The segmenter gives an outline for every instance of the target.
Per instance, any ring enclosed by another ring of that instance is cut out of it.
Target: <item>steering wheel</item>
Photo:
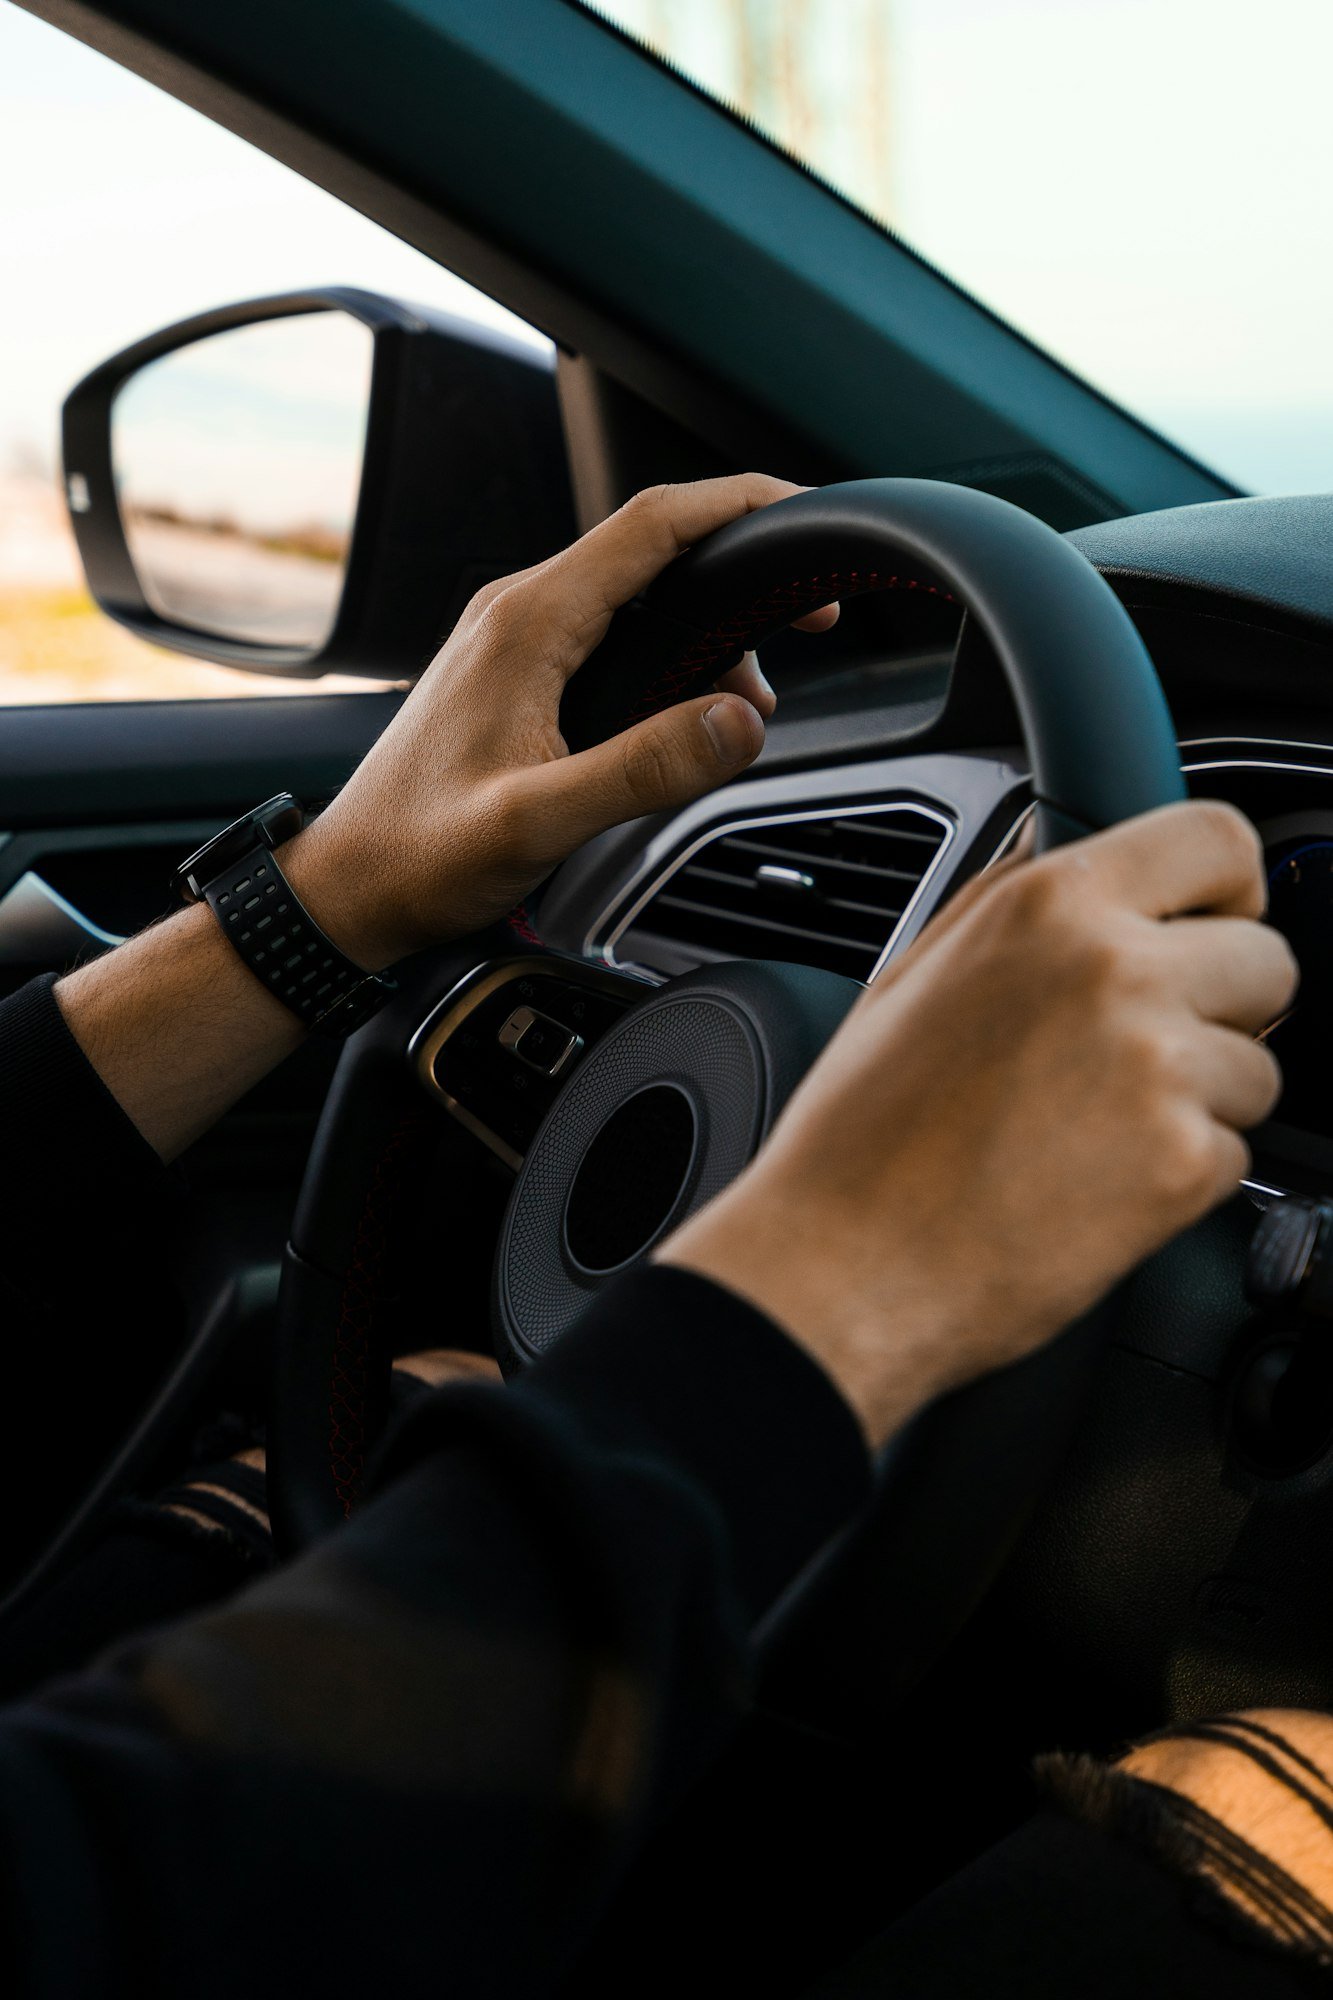
[[[544,994],[579,992],[603,1030],[551,1081],[547,1115],[509,1154],[518,1168],[495,1259],[495,1324],[502,1365],[512,1370],[540,1361],[595,1292],[743,1169],[861,989],[851,980],[807,968],[755,962],[709,966],[655,987],[528,945],[516,954],[513,933],[496,930],[414,963],[394,1003],[348,1042],[311,1154],[283,1277],[269,1459],[274,1527],[289,1550],[336,1526],[356,1504],[362,1473],[388,1408],[395,1219],[430,1147],[440,1111],[420,1082],[490,1010],[488,1047],[522,998],[541,1016]],[[905,586],[952,593],[991,644],[1014,696],[1031,764],[1039,845],[1049,847],[1185,796],[1174,731],[1154,668],[1130,618],[1088,560],[1033,516],[981,492],[928,481],[877,479],[802,493],[729,525],[678,558],[613,625],[567,690],[561,728],[576,749],[708,684],[752,646],[819,603]],[[936,1404],[885,1452],[872,1521],[860,1530],[863,1573],[895,1608],[895,1674],[900,1685],[920,1673],[966,1618],[1002,1562],[1067,1438],[1101,1344],[1097,1314],[1038,1354]]]

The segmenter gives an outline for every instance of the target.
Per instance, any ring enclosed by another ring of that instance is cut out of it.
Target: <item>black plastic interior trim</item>
[[[338,790],[395,712],[403,697],[396,692],[380,693],[10,708],[0,731],[0,828],[68,827],[169,818],[232,816],[280,790],[293,790],[309,804]]]

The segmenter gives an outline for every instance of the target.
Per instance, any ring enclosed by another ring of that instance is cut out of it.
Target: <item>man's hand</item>
[[[1289,1005],[1298,974],[1284,939],[1257,922],[1266,904],[1261,852],[1253,827],[1225,804],[1193,803],[1165,808],[1051,854],[994,871],[969,888],[865,996],[788,1106],[767,1146],[743,1176],[664,1244],[657,1256],[716,1278],[769,1312],[829,1368],[876,1444],[935,1395],[1028,1353],[1084,1312],[1123,1274],[1235,1189],[1249,1158],[1241,1132],[1270,1113],[1281,1087],[1276,1061],[1253,1037]]]
[[[749,474],[646,491],[555,558],[481,591],[404,707],[327,812],[280,852],[281,864],[318,921],[353,960],[375,971],[431,941],[470,932],[502,915],[589,837],[631,817],[680,807],[733,777],[758,755],[775,698],[750,658],[712,693],[673,707],[599,746],[571,757],[560,735],[557,716],[564,687],[604,634],[613,611],[638,593],[681,550],[726,523],[799,490],[778,479]],[[837,614],[832,607],[801,622],[822,630]]]
[[[674,708],[601,745],[571,757],[558,731],[562,690],[603,634],[614,610],[635,595],[683,548],[727,522],[801,489],[776,479],[750,474],[643,493],[568,550],[481,593],[383,736],[324,815],[280,850],[282,865],[315,919],[356,963],[376,971],[427,943],[470,932],[501,916],[590,836],[628,818],[685,804],[744,769],[757,756],[775,699],[751,657],[707,695]],[[302,1025],[240,961],[205,906],[195,905],[65,978],[57,989],[60,1007],[84,1052],[150,1145],[165,1159],[173,1158],[302,1040]],[[833,605],[797,622],[821,630],[838,616]]]

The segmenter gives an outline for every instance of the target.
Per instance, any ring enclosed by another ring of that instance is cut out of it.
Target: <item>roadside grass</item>
[[[0,587],[0,706],[246,697],[368,689],[376,684],[333,678],[320,682],[298,682],[219,667],[141,641],[101,612],[84,588],[66,585],[38,590]]]
[[[0,703],[17,704],[158,698],[191,690],[177,684],[189,678],[185,662],[134,638],[102,614],[84,588],[66,586],[52,589],[0,591]]]

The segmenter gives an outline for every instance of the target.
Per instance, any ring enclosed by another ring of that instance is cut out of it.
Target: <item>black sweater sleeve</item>
[[[130,1256],[155,1229],[171,1194],[172,1178],[90,1064],[66,1024],[55,996],[55,974],[35,980],[0,1002],[0,1110],[5,1140],[0,1153],[0,1186],[3,1190],[4,1257],[0,1260],[0,1283],[26,1298],[57,1305],[81,1279],[82,1245],[92,1254]]]
[[[756,1613],[858,1506],[869,1476],[865,1450],[851,1414],[816,1365],[757,1313],[699,1278],[659,1269],[637,1273],[611,1288],[552,1360],[514,1389],[459,1386],[422,1401],[395,1442],[379,1495],[336,1537],[211,1615],[135,1644],[102,1670],[6,1715],[0,1728],[0,1876],[9,1887],[10,1992],[38,1995],[287,1994],[350,1987],[386,1993],[540,1994],[554,1989],[643,1830],[711,1752],[745,1697],[747,1631]]]
[[[62,1520],[109,1449],[135,1419],[179,1351],[183,1319],[171,1260],[179,1216],[178,1184],[106,1088],[64,1023],[51,976],[33,982],[0,1003],[0,1327],[7,1427],[28,1439],[57,1440],[56,1448],[29,1449],[0,1516],[0,1572],[11,1576]]]
[[[437,1989],[444,1965],[456,1990],[510,1994],[546,1990],[585,1933],[640,1828],[700,1763],[744,1697],[746,1632],[755,1614],[857,1507],[869,1473],[854,1419],[817,1366],[754,1310],[684,1272],[638,1273],[608,1293],[552,1361],[513,1389],[457,1388],[423,1400],[393,1444],[374,1503],[320,1550],[209,1616],[156,1636],[0,1719],[0,1846],[6,1992],[40,1994],[306,1992],[349,1984],[403,1996]],[[22,1404],[40,1409],[43,1388],[77,1380],[80,1405],[101,1406],[99,1368],[114,1378],[162,1290],[161,1242],[172,1211],[172,1181],[81,1054],[45,979],[0,1005],[0,1108],[5,1124],[0,1291],[12,1368],[27,1369]],[[60,1398],[61,1461],[80,1462],[67,1395]]]
[[[708,1757],[744,1703],[752,1619],[856,1509],[869,1483],[866,1455],[852,1416],[817,1366],[760,1314],[684,1272],[649,1269],[614,1285],[554,1354],[512,1389],[458,1386],[421,1401],[391,1444],[372,1503],[317,1550],[206,1616],[137,1641],[91,1673],[0,1713],[0,1980],[15,2000],[86,2000],[133,1991],[139,2000],[355,1992],[390,1995],[538,1996],[556,1991],[641,1837]],[[15,1318],[66,1309],[59,1203],[68,1203],[122,1300],[162,1214],[165,1176],[72,1043],[47,984],[0,1007],[0,1103],[10,1130],[3,1293]],[[1191,1920],[1178,1887],[1154,1876],[1149,1910],[1138,1878],[1151,1864],[1102,1835],[1045,1821],[1021,1854],[1022,1935],[1046,1937],[1073,1840],[1088,1849],[1080,1884],[1097,1888],[1074,1931],[1116,1926],[1129,1906],[1134,1988],[1147,2000],[1218,1985],[1215,1936]],[[986,1931],[986,1885],[963,1883],[942,1933],[839,1991],[947,1993],[1038,1990],[994,1981],[1012,1948],[1012,1920]],[[1287,1995],[1294,1969],[1271,1953],[1248,1963],[1247,1996]],[[1037,1986],[1060,1980],[1078,1954],[1052,1948]],[[975,1984],[957,1978],[960,1942]]]

